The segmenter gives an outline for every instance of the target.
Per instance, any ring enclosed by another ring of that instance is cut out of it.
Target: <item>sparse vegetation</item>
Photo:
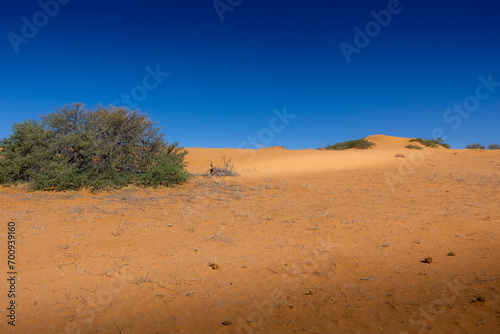
[[[331,145],[326,146],[324,149],[329,150],[343,150],[355,148],[358,149],[367,149],[375,146],[376,144],[363,138],[364,139],[351,140],[338,143]]]
[[[475,143],[473,144],[469,144],[464,147],[467,149],[478,149],[485,150],[486,148],[485,146],[479,143]],[[489,150],[496,150],[500,149],[500,146],[497,144],[491,144],[487,146],[488,151]]]
[[[147,186],[171,185],[186,181],[190,176],[185,170],[184,158],[187,152],[176,143],[170,144],[165,142],[159,128],[146,114],[124,108],[98,106],[92,110],[79,103],[75,103],[59,108],[51,113],[43,115],[40,120],[29,120],[13,125],[11,136],[0,141],[0,146],[4,147],[0,154],[0,184],[9,185],[27,183],[31,190],[55,190],[59,191],[71,189],[89,188],[95,191],[122,187],[132,184]]]
[[[405,146],[405,148],[412,149],[420,150],[424,148],[423,147],[419,145],[412,144],[408,144],[410,145]]]
[[[495,152],[459,151],[460,159],[445,149],[403,150],[409,139],[389,140],[386,149],[382,149],[384,165],[365,168],[349,161],[344,165],[335,166],[335,173],[301,173],[257,171],[242,178],[200,177],[177,189],[150,190],[144,191],[133,187],[92,197],[85,192],[45,193],[0,188],[6,203],[1,214],[19,223],[25,254],[40,254],[36,261],[26,261],[23,268],[39,276],[41,285],[53,277],[44,274],[53,267],[57,272],[60,289],[48,289],[46,298],[57,301],[63,294],[78,296],[74,302],[98,305],[101,313],[113,311],[114,302],[95,289],[95,285],[70,284],[75,275],[69,275],[77,263],[81,274],[91,278],[91,283],[106,286],[120,279],[125,280],[126,286],[111,286],[110,292],[123,294],[120,300],[128,303],[140,291],[153,307],[186,306],[178,318],[185,332],[199,330],[199,324],[189,318],[208,303],[216,311],[203,324],[206,332],[233,332],[243,327],[257,329],[263,311],[250,303],[238,303],[238,311],[209,302],[222,295],[235,296],[242,301],[269,295],[263,327],[278,333],[285,323],[293,322],[288,328],[301,330],[313,323],[318,332],[332,332],[326,321],[324,327],[316,309],[333,309],[352,314],[349,302],[359,289],[387,297],[375,306],[379,311],[393,312],[443,307],[433,302],[441,286],[423,281],[446,277],[442,274],[452,270],[451,281],[460,295],[455,300],[470,313],[449,314],[450,332],[460,331],[464,317],[473,324],[468,327],[495,333],[491,320],[496,316],[494,305],[495,266],[484,266],[479,274],[474,270],[460,270],[460,266],[470,260],[488,258],[497,244],[494,225],[487,222],[499,212],[495,204],[497,160]],[[322,165],[344,158],[378,155],[376,148],[368,151],[325,152],[315,151],[279,153],[307,166],[312,153]],[[386,170],[411,163],[413,155],[428,151],[430,162],[418,165],[394,194],[383,182]],[[198,172],[205,173],[212,162],[221,166],[223,153],[209,149],[195,149]],[[362,247],[354,256],[369,254],[369,261],[355,259],[352,266],[340,266],[337,273],[335,262],[353,258],[353,247],[341,247],[356,242]],[[351,285],[331,298],[326,287],[342,283],[345,268],[354,270],[349,278]],[[36,289],[24,289],[26,298],[43,307]],[[70,311],[46,313],[47,322],[57,322]],[[409,306],[393,292],[405,288],[409,299],[416,300]],[[275,284],[285,280],[298,283],[289,291]],[[96,320],[104,331],[120,331],[101,319]],[[373,298],[363,298],[356,303],[362,307],[373,305]],[[406,322],[395,329],[413,331],[416,327]],[[384,284],[382,270],[392,275],[391,284]],[[162,314],[153,313],[151,323],[162,323]],[[393,233],[398,222],[404,222],[403,233]],[[486,224],[470,224],[463,228],[456,228],[472,219]],[[267,151],[269,164],[276,160],[275,152]],[[254,163],[248,162],[236,170],[250,170]],[[437,262],[423,263],[424,258],[435,255]],[[125,333],[128,322],[115,322]],[[145,323],[143,331],[159,331]],[[369,242],[362,242],[376,232],[378,237]],[[77,315],[73,323],[78,324],[86,319]],[[390,332],[396,327],[391,324],[381,329]],[[390,158],[403,151],[406,158]],[[412,286],[420,287],[422,282],[426,289],[406,289]],[[452,257],[446,254],[456,249],[459,253]],[[442,216],[452,223],[443,226]],[[475,326],[481,317],[486,325]],[[465,209],[473,213],[461,217]],[[477,300],[478,296],[485,296],[484,303]],[[226,158],[238,157],[226,152]],[[345,322],[346,331],[353,329]]]
[[[223,162],[223,166],[222,167],[216,166],[215,167],[211,161],[210,166],[211,167],[207,173],[207,174],[217,176],[215,177],[231,176],[235,176],[239,175],[234,171],[234,163],[232,163],[231,159],[227,160],[226,159],[224,155],[222,158]]]
[[[422,262],[424,263],[431,264],[433,261],[433,257],[431,256],[429,256],[425,258]]]
[[[485,148],[485,146],[480,144],[481,143],[477,143],[473,144],[470,144],[465,146],[466,149],[480,149],[484,150]]]
[[[399,157],[404,158],[405,156],[403,154],[399,153],[395,155],[395,157]]]
[[[456,256],[456,253],[452,251],[447,254],[449,256]]]
[[[476,301],[483,303],[487,300],[486,299],[484,296],[480,296],[478,297],[477,297]]]
[[[410,140],[410,142],[418,142],[427,147],[434,148],[438,146],[438,145],[449,149],[451,146],[449,144],[445,143],[443,139],[440,137],[439,137],[435,139],[434,138],[430,139],[415,138]]]
[[[444,140],[440,137],[439,137],[435,139],[432,139],[435,143],[445,148],[450,149],[451,147],[452,146],[444,142]]]
[[[209,263],[208,265],[214,270],[216,270],[220,268],[220,263],[218,259],[212,259]]]
[[[415,139],[411,139],[410,142],[417,142],[427,147],[429,147],[433,148],[437,147],[437,143],[432,140],[426,139],[425,140],[421,138],[413,138]]]

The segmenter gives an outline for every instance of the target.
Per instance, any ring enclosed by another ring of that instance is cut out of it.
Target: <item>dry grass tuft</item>
[[[210,261],[208,265],[214,270],[216,270],[220,268],[220,264],[221,265],[219,260],[215,258]]]
[[[433,261],[433,257],[431,256],[429,256],[425,258],[422,262],[424,263],[431,264]]]

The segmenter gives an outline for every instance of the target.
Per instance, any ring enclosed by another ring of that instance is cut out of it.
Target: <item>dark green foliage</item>
[[[479,144],[481,143],[476,143],[474,144],[465,145],[467,146],[464,148],[469,149],[483,149],[484,151],[485,147],[486,146]]]
[[[451,147],[449,144],[445,143],[443,139],[440,137],[439,137],[435,139],[429,139],[415,138],[410,140],[410,142],[418,142],[427,147],[435,148],[436,147],[439,145],[448,149]]]
[[[432,139],[435,143],[445,148],[450,149],[451,147],[452,146],[444,142],[444,140],[440,137],[439,137],[435,139]]]
[[[489,146],[488,144],[488,149],[491,150],[496,150],[500,149],[499,145],[497,144],[490,144]]]
[[[5,185],[27,182],[31,189],[48,190],[63,190],[89,187],[94,191],[121,187],[132,184],[148,186],[169,185],[185,181],[190,177],[185,170],[184,156],[188,153],[176,143],[170,144],[165,142],[159,128],[143,113],[122,108],[97,106],[94,110],[87,109],[81,104],[74,103],[57,109],[52,113],[43,115],[40,120],[30,120],[13,125],[11,136],[0,141],[0,146],[4,147],[0,154],[0,183]]]
[[[431,147],[432,148],[437,147],[437,145],[434,141],[429,139],[425,139],[425,140],[421,138],[413,138],[415,139],[411,139],[410,142],[416,142],[420,143],[425,146],[427,147]]]
[[[364,138],[362,139],[361,139],[346,141],[326,146],[325,149],[328,150],[344,150],[353,148],[362,149],[367,149],[371,147],[375,146],[375,143],[369,141]]]
[[[424,148],[423,147],[418,145],[412,144],[408,144],[410,145],[405,146],[405,148],[412,149],[420,150]]]

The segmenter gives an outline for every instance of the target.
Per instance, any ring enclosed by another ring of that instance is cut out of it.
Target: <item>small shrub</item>
[[[469,149],[480,149],[484,150],[485,148],[485,146],[480,144],[481,143],[476,143],[474,144],[465,145],[467,146],[464,148]]]
[[[433,261],[433,257],[431,256],[429,256],[425,258],[422,262],[424,263],[431,264]]]
[[[405,148],[412,149],[420,150],[424,148],[423,147],[419,145],[412,144],[408,144],[410,145],[405,146]]]
[[[0,140],[0,146],[4,147],[0,154],[0,184],[7,185],[25,183],[33,190],[55,190],[59,191],[72,189],[89,188],[95,191],[122,187],[132,184],[147,186],[170,185],[186,181],[190,177],[185,168],[184,158],[187,152],[176,143],[170,144],[165,142],[159,128],[144,113],[123,108],[98,106],[93,111],[78,103],[74,103],[57,109],[53,112],[42,116],[40,120],[29,120],[13,125],[11,137]]]
[[[496,150],[500,149],[499,145],[497,144],[490,144],[489,146],[488,144],[488,149],[491,150]]]
[[[437,147],[437,145],[434,141],[427,139],[417,138],[413,138],[415,139],[411,139],[410,142],[417,142],[427,147],[431,147],[432,148]]]
[[[223,165],[222,167],[216,166],[215,167],[211,161],[210,165],[211,167],[207,174],[217,176],[215,177],[230,176],[235,176],[239,175],[234,171],[234,163],[231,162],[231,159],[227,160],[226,160],[225,156],[222,157],[223,161]]]
[[[441,146],[449,149],[451,147],[449,144],[445,143],[443,139],[440,137],[439,137],[435,139],[429,139],[415,138],[410,140],[410,142],[418,142],[427,147],[435,148],[436,147],[439,145]]]
[[[437,144],[445,148],[450,149],[451,147],[452,146],[444,142],[444,141],[441,137],[437,137],[439,138],[433,139],[431,140],[433,141]]]
[[[363,139],[351,140],[338,143],[331,145],[326,146],[325,149],[328,150],[343,150],[355,148],[358,149],[367,149],[376,146],[376,144],[367,140],[364,137]]]
[[[453,251],[450,252],[446,255],[451,256],[456,256],[456,253]]]
[[[395,155],[395,157],[399,157],[404,158],[405,156],[403,154],[399,153]]]
[[[210,261],[208,265],[214,270],[216,270],[220,268],[220,262],[216,259],[214,259]]]

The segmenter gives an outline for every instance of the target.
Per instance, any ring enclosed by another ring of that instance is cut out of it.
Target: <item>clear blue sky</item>
[[[35,117],[71,102],[81,102],[90,107],[100,103],[108,105],[127,94],[135,93],[129,102],[159,122],[167,140],[189,147],[251,147],[257,144],[268,146],[281,145],[289,149],[315,148],[339,141],[377,134],[410,137],[432,137],[434,129],[441,128],[452,148],[462,148],[467,144],[478,142],[483,144],[500,143],[500,4],[497,0],[481,1],[443,1],[421,0],[382,1],[328,0],[293,1],[251,0],[189,0],[150,1],[40,0],[46,9],[36,1],[3,1],[0,16],[1,39],[0,48],[0,138],[9,136],[12,123]],[[274,109],[282,112],[285,105],[288,114],[296,115],[284,122],[275,116]],[[465,104],[472,112],[453,110],[453,104]],[[364,34],[369,33],[368,40],[356,35],[355,26]],[[149,73],[157,70],[159,65],[158,83]],[[379,13],[382,24],[376,22],[372,12]],[[481,75],[489,84],[485,85],[478,79]],[[257,138],[251,145],[249,135]],[[343,49],[351,52],[346,59]]]

